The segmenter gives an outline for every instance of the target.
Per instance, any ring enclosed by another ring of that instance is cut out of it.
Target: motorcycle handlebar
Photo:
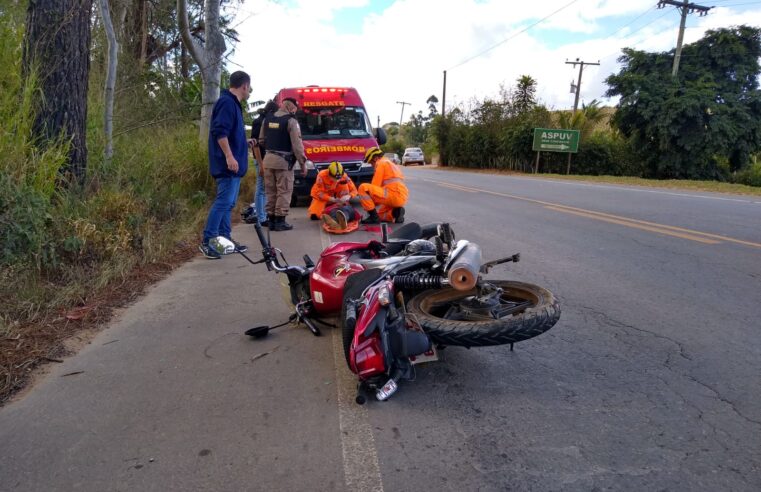
[[[258,220],[256,220],[255,224],[254,222],[254,227],[259,240],[263,248],[267,249],[271,248],[270,247],[269,243]]]

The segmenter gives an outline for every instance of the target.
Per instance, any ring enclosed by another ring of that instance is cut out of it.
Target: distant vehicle
[[[399,157],[398,154],[394,153],[385,153],[384,156],[395,164],[400,164],[401,162]]]
[[[417,164],[424,165],[425,163],[424,155],[422,149],[414,147],[405,149],[402,159],[402,164],[405,166],[412,164]]]

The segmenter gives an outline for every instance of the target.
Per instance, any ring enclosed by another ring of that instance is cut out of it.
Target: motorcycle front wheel
[[[501,295],[487,300],[479,296],[477,289],[466,291],[459,291],[449,287],[441,289],[424,291],[411,299],[407,306],[408,313],[414,316],[423,329],[435,343],[447,346],[462,346],[467,347],[490,346],[516,343],[540,335],[554,326],[560,317],[560,306],[551,291],[535,285],[519,282],[497,280],[489,283],[502,289]]]

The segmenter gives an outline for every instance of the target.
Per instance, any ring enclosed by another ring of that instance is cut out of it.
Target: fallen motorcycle
[[[473,347],[512,344],[540,335],[554,326],[560,316],[560,308],[553,294],[544,288],[522,282],[484,279],[483,275],[496,265],[519,261],[519,254],[484,263],[479,245],[465,240],[455,241],[454,233],[448,224],[419,225],[415,223],[406,224],[389,236],[386,228],[382,227],[381,240],[334,243],[325,249],[316,263],[306,254],[304,258],[305,267],[289,265],[281,251],[271,245],[259,223],[255,221],[254,226],[262,248],[262,258],[256,262],[241,253],[252,264],[265,264],[269,270],[284,274],[287,279],[289,296],[295,310],[289,321],[275,327],[261,326],[250,329],[245,333],[257,339],[266,336],[270,330],[293,322],[304,323],[315,336],[322,334],[318,325],[331,325],[326,319],[338,316],[347,365],[359,378],[356,403],[364,403],[369,392],[379,400],[386,400],[397,390],[399,381],[414,378],[414,361],[447,346]],[[220,242],[217,247],[234,251],[234,244],[217,237]]]

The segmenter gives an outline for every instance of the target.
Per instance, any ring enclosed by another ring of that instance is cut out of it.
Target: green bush
[[[98,288],[123,278],[136,265],[164,260],[178,242],[197,232],[212,190],[212,181],[208,175],[206,152],[198,142],[197,127],[191,123],[183,102],[164,93],[170,89],[150,87],[157,97],[147,97],[143,83],[119,93],[116,103],[117,115],[126,115],[116,120],[115,155],[110,162],[103,161],[102,96],[102,66],[98,65],[98,53],[94,53],[89,96],[88,133],[89,158],[86,181],[82,185],[63,182],[59,172],[68,154],[66,141],[38,142],[33,139],[34,104],[38,96],[34,76],[22,76],[21,57],[23,34],[23,13],[21,8],[15,15],[3,16],[0,22],[0,123],[0,238],[0,334],[5,327],[43,317],[55,309],[85,301]],[[176,114],[178,118],[154,118],[155,114]],[[151,113],[147,122],[141,108],[149,106]]]
[[[738,172],[734,180],[735,182],[751,186],[757,187],[761,187],[761,162],[754,162],[749,166],[742,171]]]

